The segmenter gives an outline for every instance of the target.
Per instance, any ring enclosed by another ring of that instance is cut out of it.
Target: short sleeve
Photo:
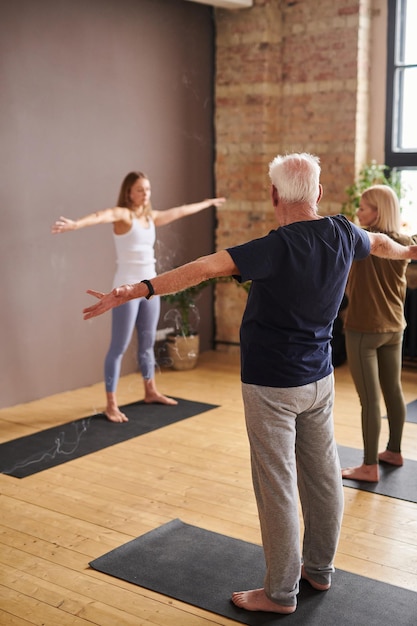
[[[271,272],[271,256],[270,252],[274,230],[268,235],[237,246],[233,247],[227,249],[239,271],[241,275],[236,277],[241,282],[245,282],[251,280],[261,280],[267,278]]]
[[[354,260],[360,260],[366,258],[370,254],[371,246],[369,237],[367,231],[352,224],[353,233],[355,241],[354,242]]]

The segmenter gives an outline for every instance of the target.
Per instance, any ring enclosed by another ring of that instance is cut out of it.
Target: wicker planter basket
[[[172,366],[175,370],[188,370],[194,368],[197,363],[199,352],[199,335],[197,334],[188,336],[176,335],[168,335],[167,340],[167,347],[168,353]]]

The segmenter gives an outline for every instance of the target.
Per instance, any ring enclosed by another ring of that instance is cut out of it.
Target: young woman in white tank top
[[[117,267],[113,283],[113,287],[128,283],[134,283],[156,276],[154,251],[155,235],[155,227],[164,225],[212,206],[219,207],[226,198],[211,198],[192,204],[175,207],[162,211],[154,210],[150,204],[151,186],[148,177],[140,172],[130,172],[123,180],[120,191],[117,206],[92,213],[75,220],[61,217],[52,225],[52,233],[57,234],[99,224],[108,223],[113,225]],[[133,300],[113,310],[111,343],[105,362],[106,407],[104,413],[111,422],[124,422],[128,419],[118,406],[116,392],[122,357],[129,344],[135,327],[138,334],[138,360],[143,379],[145,402],[173,405],[178,402],[158,392],[155,381],[154,343],[160,308],[160,298],[156,296],[148,299]]]

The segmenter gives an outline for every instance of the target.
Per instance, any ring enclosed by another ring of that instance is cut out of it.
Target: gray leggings
[[[154,378],[155,363],[154,346],[157,326],[160,313],[160,297],[156,296],[148,301],[144,298],[132,300],[112,310],[112,334],[110,347],[105,360],[105,387],[107,392],[115,392],[120,374],[122,358],[130,342],[135,328],[138,336],[138,364],[144,380]]]
[[[338,542],[343,512],[343,492],[340,465],[333,430],[333,407],[334,393],[333,374],[321,380],[304,386],[291,388],[272,388],[242,383],[242,389],[246,422],[251,452],[252,475],[259,516],[267,570],[264,585],[266,595],[275,602],[287,606],[295,605],[298,592],[302,561],[309,577],[322,584],[328,584],[334,570],[333,562]],[[304,520],[304,532],[302,556],[300,552],[300,534],[298,494],[300,498]]]
[[[380,406],[381,390],[385,402],[389,427],[389,440],[386,449],[393,452],[401,452],[401,444],[403,428],[406,414],[406,408],[401,385],[402,347],[403,332],[385,333],[362,333],[346,330],[345,334],[348,363],[361,405],[362,430],[364,449],[364,464],[378,464],[378,448],[381,425],[381,415]]]

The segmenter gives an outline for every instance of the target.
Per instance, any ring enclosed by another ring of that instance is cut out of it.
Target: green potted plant
[[[209,285],[219,282],[232,282],[248,291],[250,286],[250,281],[243,283],[238,283],[231,277],[221,277],[207,280],[197,285],[172,294],[162,296],[162,299],[174,307],[169,309],[164,316],[164,321],[169,321],[174,325],[174,330],[167,335],[166,342],[169,361],[173,368],[179,370],[183,370],[192,369],[197,363],[199,352],[199,340],[198,327],[200,319],[198,308],[196,305],[196,301],[201,291]]]
[[[173,323],[174,331],[168,334],[166,339],[168,355],[173,368],[179,370],[183,370],[192,369],[197,363],[199,351],[199,335],[197,330],[200,319],[198,309],[195,303],[197,297],[203,289],[209,285],[212,281],[204,281],[203,283],[186,289],[179,292],[163,296],[162,299],[174,307],[168,310],[164,317],[164,320]]]
[[[385,184],[390,186],[397,194],[399,199],[401,199],[403,192],[400,178],[397,172],[390,170],[385,164],[378,164],[374,160],[364,166],[360,171],[356,181],[345,189],[348,199],[342,204],[341,213],[350,219],[353,220],[359,207],[361,193],[371,186],[377,184]]]

